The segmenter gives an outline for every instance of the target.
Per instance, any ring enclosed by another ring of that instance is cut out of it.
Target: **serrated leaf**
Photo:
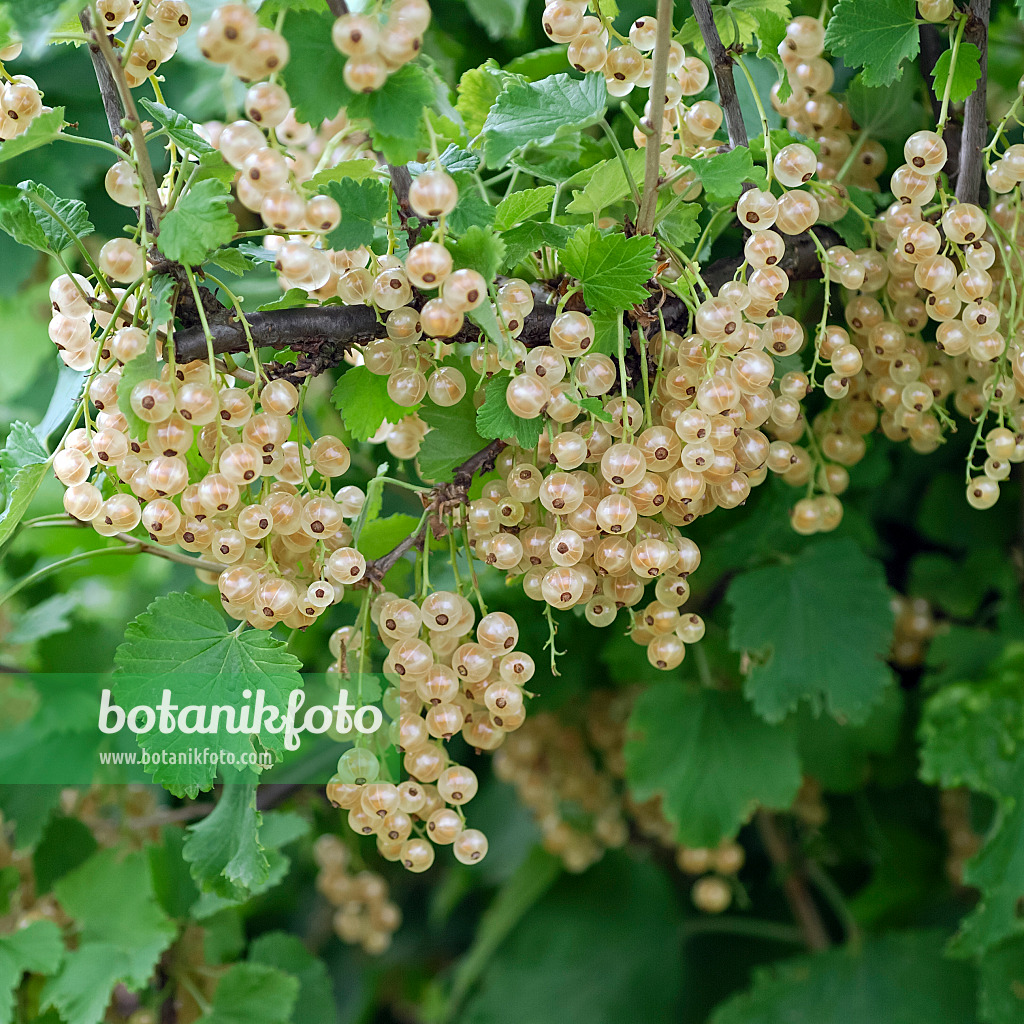
[[[727,7],[723,4],[713,4],[711,8],[716,28],[725,47],[745,48],[750,46],[765,14],[770,13],[788,21],[790,17],[789,0],[731,0]],[[689,17],[675,38],[685,46],[695,45],[699,50],[705,50],[702,35],[694,17]]]
[[[0,496],[3,500],[3,507],[0,513],[0,548],[10,539],[29,506],[48,470],[48,454],[31,427],[24,422],[15,422],[9,431],[4,448],[0,453]]]
[[[1020,1024],[1024,1018],[1024,936],[991,947],[979,960],[979,1016],[988,1024]]]
[[[36,920],[6,935],[0,935],[0,1024],[9,1024],[14,1018],[15,997],[14,992],[18,986],[24,973],[51,974],[57,971],[65,953],[60,927],[55,922],[48,920]]]
[[[448,242],[448,248],[452,255],[453,264],[456,269],[472,269],[481,274],[487,282],[493,281],[501,266],[504,253],[504,244],[499,236],[491,229],[476,226],[468,229],[459,239]]]
[[[893,933],[866,940],[861,947],[850,946],[784,961],[756,969],[751,990],[730,997],[713,1012],[708,1024],[781,1024],[785,1022],[812,1021],[817,1024],[918,1024],[923,1021],[969,1022],[974,1020],[974,979],[969,967],[952,963],[943,956],[944,933],[924,930]]]
[[[475,227],[489,227],[495,220],[496,208],[489,203],[480,192],[477,181],[473,174],[465,171],[454,171],[452,176],[458,189],[458,198],[456,206],[447,218],[447,225],[456,235],[460,235]]]
[[[248,952],[248,962],[275,967],[298,980],[299,989],[291,1020],[300,1022],[306,1021],[318,1024],[333,1024],[338,1018],[330,979],[323,961],[310,953],[298,937],[279,931],[263,933],[252,942]]]
[[[462,74],[457,91],[456,110],[462,118],[470,140],[478,135],[482,130],[493,105],[506,82],[514,80],[514,76],[500,69],[492,58],[480,67],[470,69]]]
[[[206,602],[191,594],[170,594],[156,600],[126,628],[125,639],[116,652],[113,692],[118,704],[128,709],[141,705],[159,706],[165,688],[171,690],[172,700],[183,709],[190,705],[243,707],[250,701],[242,692],[250,689],[254,701],[258,690],[264,690],[266,705],[284,709],[291,691],[301,686],[298,660],[287,651],[286,644],[262,631],[228,632],[223,616]],[[157,759],[199,747],[233,753],[239,765],[256,750],[254,739],[265,749],[278,755],[283,749],[283,734],[268,730],[266,720],[252,724],[252,733],[228,732],[223,714],[202,734],[151,731],[139,735],[139,745]],[[147,766],[156,781],[178,795],[194,796],[212,786],[217,774],[216,764],[159,764]]]
[[[952,70],[952,78],[950,82],[950,69],[952,57],[952,49],[944,51],[937,60],[932,72],[933,90],[936,96],[944,97],[948,85],[950,99],[954,102],[963,102],[974,90],[981,75],[980,59],[981,55],[980,50],[973,43],[962,41],[958,49],[956,65]]]
[[[370,132],[375,148],[391,164],[404,164],[412,160],[427,138],[423,120],[424,109],[433,105],[435,96],[434,87],[424,69],[414,64],[406,64],[389,76],[381,88],[370,93],[359,93],[347,102],[348,117],[366,118],[370,123]]]
[[[684,248],[688,246],[698,238],[700,233],[699,215],[702,209],[698,203],[683,203],[673,209],[656,224],[656,233],[678,248]]]
[[[529,221],[502,233],[502,240],[506,246],[502,270],[509,273],[531,254],[546,246],[561,250],[569,236],[570,229],[560,224],[553,224],[546,221]]]
[[[29,205],[41,228],[50,250],[58,253],[74,243],[75,238],[81,239],[91,234],[95,230],[89,219],[86,205],[81,200],[67,200],[58,196],[46,186],[36,182],[24,181],[17,186],[22,192],[25,202]]]
[[[505,231],[531,218],[536,214],[549,211],[556,190],[552,184],[518,191],[506,197],[497,207],[494,226],[497,231]]]
[[[451,142],[439,156],[438,161],[449,174],[454,175],[460,172],[472,172],[478,169],[480,162],[480,157],[477,153],[462,149]],[[423,163],[417,161],[409,163],[409,171],[414,177],[433,167],[433,162]]]
[[[758,659],[748,673],[743,689],[759,715],[770,721],[779,721],[804,698],[818,711],[825,710],[838,719],[862,723],[893,680],[885,661],[891,644],[893,618],[882,564],[867,556],[852,540],[827,540],[810,545],[787,564],[749,571],[733,579],[726,596],[732,611],[730,645],[734,651],[756,652]]]
[[[253,265],[238,249],[229,247],[220,249],[208,256],[208,262],[238,277],[243,276]]]
[[[540,416],[528,420],[515,415],[508,406],[506,399],[506,392],[511,379],[510,375],[502,373],[494,376],[484,385],[485,401],[477,410],[476,419],[477,431],[482,438],[489,439],[499,438],[516,443],[519,447],[529,450],[535,448],[543,429],[544,418]]]
[[[332,393],[332,402],[341,414],[347,428],[356,440],[367,441],[379,430],[384,421],[395,424],[408,415],[414,412],[416,408],[403,407],[394,402],[387,393],[387,377],[373,374],[364,366],[357,366],[347,370],[339,380]]]
[[[166,132],[168,136],[179,148],[200,156],[219,153],[197,130],[191,119],[167,106],[142,97],[139,102],[155,123],[159,124]]]
[[[604,116],[607,100],[607,92],[603,76],[594,72],[577,81],[566,74],[555,75],[536,83],[514,80],[506,84],[488,113],[483,128],[485,160],[490,168],[501,168],[512,155],[530,146],[543,146],[565,135],[576,133],[596,123]]]
[[[41,113],[32,120],[27,130],[22,134],[0,144],[0,165],[24,153],[48,144],[58,137],[66,122],[64,118],[65,107],[57,107],[52,110]]]
[[[339,224],[328,236],[327,240],[332,248],[352,250],[362,246],[368,246],[373,242],[375,226],[383,220],[388,208],[387,188],[379,181],[372,179],[357,180],[346,178],[340,181],[329,181],[321,191],[338,202],[342,212]]]
[[[359,182],[372,175],[377,165],[373,160],[360,158],[342,161],[332,167],[328,167],[318,172],[304,184],[305,188],[313,194],[325,194],[325,187],[331,182],[338,182],[349,179]]]
[[[442,407],[429,402],[421,408],[420,416],[431,428],[422,442],[416,460],[420,476],[429,482],[449,480],[455,467],[486,446],[487,441],[478,434],[476,424],[476,411],[470,390],[455,406]]]
[[[680,165],[691,168],[700,180],[708,200],[715,204],[732,203],[737,201],[742,191],[742,184],[752,182],[763,188],[767,182],[764,169],[754,164],[749,147],[735,147],[727,152],[706,157],[693,157],[676,160]]]
[[[825,47],[851,67],[864,67],[863,82],[868,86],[889,85],[902,76],[902,62],[915,58],[920,48],[917,20],[917,6],[915,0],[839,0],[829,19],[825,36]]]
[[[281,83],[285,85],[299,120],[314,126],[337,115],[340,108],[347,106],[355,96],[344,83],[343,75],[346,59],[333,45],[331,31],[335,19],[328,11],[306,11],[290,12],[284,23],[282,32],[289,46],[290,54],[289,61],[280,74]]]
[[[582,396],[574,400],[576,405],[585,411],[596,420],[602,422],[611,422],[612,418],[611,414],[607,412],[600,398],[586,396]]]
[[[30,644],[45,638],[71,629],[70,613],[77,607],[81,599],[78,594],[66,594],[58,593],[51,596],[19,613],[14,619],[13,623],[5,639],[5,643],[12,645]]]
[[[232,198],[230,190],[220,182],[210,179],[199,182],[181,196],[173,208],[161,220],[158,248],[169,259],[191,266],[201,264],[209,254],[230,242],[238,228],[237,222],[227,207]]]
[[[119,859],[117,850],[101,850],[55,884],[54,893],[65,913],[77,923],[78,948],[68,954],[59,973],[45,984],[41,998],[43,1006],[55,1006],[70,1024],[99,1024],[115,983],[122,982],[131,990],[145,986],[162,952],[169,946],[178,931],[156,902],[148,860],[142,852],[130,852]]]
[[[257,783],[243,783],[240,778],[230,778],[222,788],[220,797],[214,810],[202,820],[189,826],[181,854],[190,867],[191,876],[201,892],[211,892],[226,899],[241,900],[258,886],[266,882],[269,874],[269,865],[265,851],[258,838],[262,817],[256,807]]]
[[[636,236],[629,238],[620,233],[601,234],[593,225],[585,225],[570,238],[561,254],[563,269],[582,282],[584,302],[594,311],[624,310],[635,304],[644,302],[649,296],[646,285],[653,271],[655,240],[650,236]]]
[[[288,1024],[298,996],[299,981],[284,972],[268,965],[242,962],[232,965],[219,981],[208,1012],[199,1018],[199,1024]]]
[[[788,725],[771,726],[758,719],[740,694],[685,686],[672,682],[653,685],[638,698],[629,720],[629,734],[625,748],[626,776],[631,792],[640,802],[661,795],[664,815],[675,826],[677,839],[690,847],[715,846],[720,840],[734,836],[758,807],[787,808],[802,784],[794,730]]]
[[[588,216],[599,213],[612,204],[624,199],[630,195],[630,188],[622,162],[617,159],[610,159],[596,166],[588,181],[581,190],[574,191],[572,200],[566,207],[566,212],[578,215]],[[641,185],[643,180],[645,155],[643,150],[631,150],[625,153],[625,159],[635,184]]]

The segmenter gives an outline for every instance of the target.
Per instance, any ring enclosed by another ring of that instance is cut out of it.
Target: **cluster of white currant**
[[[388,653],[382,667],[390,686],[382,702],[392,721],[388,738],[402,754],[408,781],[398,785],[380,780],[381,760],[366,747],[354,747],[343,754],[326,792],[334,804],[348,811],[348,824],[356,834],[375,836],[380,854],[414,871],[426,870],[434,860],[434,845],[452,845],[455,857],[464,864],[478,863],[487,853],[487,838],[479,829],[466,828],[464,808],[476,794],[478,785],[474,771],[451,761],[446,744],[459,736],[473,749],[494,751],[526,720],[526,685],[536,672],[532,656],[516,649],[520,628],[511,616],[500,611],[484,615],[473,631],[475,612],[469,601],[457,592],[435,591],[417,604],[387,591],[375,597],[369,614]],[[332,636],[331,649],[337,660],[336,671],[353,667],[345,653],[359,649],[361,641],[352,627],[343,627]]]
[[[342,941],[352,945],[359,945],[368,955],[380,955],[390,947],[394,933],[401,924],[402,917],[400,908],[389,899],[389,887],[383,876],[368,870],[353,872],[351,852],[337,836],[327,833],[318,837],[314,846],[314,857],[319,869],[316,881],[317,890],[336,908],[332,921],[335,933]]]
[[[8,76],[4,74],[0,83],[0,140],[9,140],[25,133],[34,119],[48,108],[43,105],[41,93],[35,81],[27,75]],[[0,48],[0,71],[2,71],[2,62],[16,59],[22,53],[22,42],[14,41]]]
[[[279,32],[260,25],[255,12],[244,3],[228,3],[215,8],[207,21],[200,26],[198,37],[199,50],[204,57],[214,63],[227,65],[238,78],[249,81],[257,81],[277,73],[286,66],[290,55],[288,43]]]
[[[343,77],[348,89],[358,93],[369,93],[381,89],[389,75],[416,58],[422,49],[423,35],[431,21],[431,10],[427,0],[393,0],[385,9],[380,7],[363,13],[342,15],[335,22],[332,32],[333,45],[347,58],[343,71]]]

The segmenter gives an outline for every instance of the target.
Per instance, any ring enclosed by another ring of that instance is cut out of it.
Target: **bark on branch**
[[[735,85],[732,59],[721,41],[708,0],[692,0],[693,12],[704,41],[718,88],[731,148],[748,146],[748,138]]]
[[[988,26],[991,0],[971,0],[967,15],[968,19],[964,32],[964,40],[977,46],[980,52],[980,76],[974,91],[965,101],[963,127],[961,135],[960,160],[956,186],[956,197],[959,202],[978,203],[982,178],[983,152],[986,142],[988,125],[987,116],[987,72]]]

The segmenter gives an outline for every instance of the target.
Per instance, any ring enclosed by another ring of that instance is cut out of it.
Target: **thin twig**
[[[653,58],[654,63],[650,91],[650,122],[651,134],[646,138],[644,184],[637,222],[637,233],[649,234],[653,231],[660,171],[661,146],[665,104],[669,48],[672,41],[672,22],[673,0],[657,0],[657,36]]]
[[[983,153],[988,129],[986,104],[987,100],[987,73],[988,25],[991,0],[971,0],[964,39],[977,47],[980,52],[980,67],[981,73],[975,88],[964,104],[964,120],[961,135],[960,163],[956,187],[956,197],[959,202],[978,203],[982,178]]]
[[[349,11],[346,0],[327,0],[330,11],[336,18],[348,13]]]
[[[707,50],[718,87],[721,105],[724,113],[731,148],[744,147],[749,144],[734,80],[732,58],[726,50],[720,38],[708,0],[692,0],[692,8]]]
[[[763,809],[758,811],[755,820],[764,847],[776,870],[781,876],[781,883],[794,918],[799,925],[809,949],[816,952],[827,949],[831,944],[823,922],[806,883],[806,876],[800,864],[796,862],[789,843],[780,828],[776,817],[772,812]]]
[[[443,536],[444,529],[442,524],[444,517],[457,507],[466,503],[468,488],[475,474],[490,472],[494,467],[496,458],[507,445],[504,440],[495,439],[454,469],[451,481],[440,483],[421,496],[424,508],[424,516],[418,529],[385,554],[367,563],[364,577],[365,585],[378,586],[386,572],[413,548],[422,549],[427,540],[428,532],[433,532],[435,536]]]

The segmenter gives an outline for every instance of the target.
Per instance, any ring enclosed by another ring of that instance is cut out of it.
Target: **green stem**
[[[842,181],[852,166],[862,147],[869,137],[869,133],[868,129],[863,129],[857,137],[852,147],[850,152],[836,176],[835,180],[837,183]]]
[[[804,946],[804,939],[800,929],[794,926],[777,922],[733,916],[699,917],[689,919],[683,922],[681,930],[684,941],[706,934],[726,934],[761,939],[800,946]]]
[[[61,133],[57,137],[56,141],[63,141],[108,151],[116,155],[117,159],[126,159],[125,154],[112,144],[86,137],[73,136],[65,133]]]
[[[765,152],[767,181],[769,189],[773,178],[773,162],[771,148],[771,141],[769,125],[764,106],[753,78],[742,57],[736,56],[735,61],[746,79],[760,118],[762,129]]]
[[[957,61],[958,53],[968,19],[966,14],[959,14],[957,27],[950,50],[950,62],[943,94],[939,118],[936,128],[936,132],[941,135],[947,120],[952,87]]]
[[[612,146],[613,150],[623,169],[625,177],[634,201],[639,209],[641,202],[640,192],[633,176],[624,152],[606,119],[602,118],[600,125]]]
[[[216,377],[215,356],[213,348],[213,340],[200,294],[191,267],[184,265],[184,269],[192,292],[207,344],[211,383],[216,385]]]

